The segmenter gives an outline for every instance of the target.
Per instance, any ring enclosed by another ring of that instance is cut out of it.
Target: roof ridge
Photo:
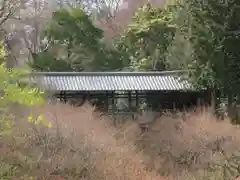
[[[98,72],[33,72],[29,74],[34,76],[36,75],[53,76],[113,76],[140,76],[157,75],[171,75],[185,73],[190,72],[187,70],[176,70],[172,71],[143,71],[145,72],[139,71],[135,72],[119,71]]]
[[[35,82],[35,80],[40,87],[46,88],[46,90],[63,91],[115,91],[119,90],[126,91],[138,90],[163,91],[168,90],[172,91],[185,90],[192,90],[191,83],[186,80],[180,80],[181,74],[177,71],[171,71],[166,74],[166,70],[164,73],[150,72],[141,73],[143,72],[127,73],[111,73],[110,75],[106,75],[106,73],[102,72],[91,74],[93,73],[74,73],[73,75],[64,73],[52,74],[53,73],[48,74],[40,73],[40,75],[34,75],[29,77],[31,82]],[[174,72],[174,75],[170,74]]]

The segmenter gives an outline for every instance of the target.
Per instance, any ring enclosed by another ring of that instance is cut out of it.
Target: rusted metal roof
[[[49,72],[45,73],[41,72],[37,73],[32,73],[30,81],[37,83],[41,87],[48,90],[61,91],[112,91],[119,90],[119,91],[135,90],[146,91],[164,90],[168,91],[190,90],[192,89],[190,84],[187,80],[183,80],[180,78],[181,74],[181,71],[165,71],[163,72],[77,72]]]

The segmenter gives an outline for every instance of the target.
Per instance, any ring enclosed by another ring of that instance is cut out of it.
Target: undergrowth
[[[239,151],[240,131],[238,127],[233,125],[228,121],[218,121],[209,111],[199,112],[188,112],[175,114],[171,113],[164,114],[158,119],[150,124],[147,132],[141,134],[137,122],[133,121],[126,122],[124,125],[114,126],[110,118],[101,116],[91,106],[86,104],[82,107],[72,107],[68,105],[58,104],[50,104],[32,109],[26,108],[19,110],[23,113],[14,123],[14,130],[12,136],[5,136],[0,139],[0,155],[1,153],[0,165],[1,169],[0,174],[1,179],[30,179],[58,180],[62,179],[91,180],[146,180],[151,179],[155,180],[170,179],[190,180],[194,179],[199,180],[229,180],[240,174],[240,155]],[[25,116],[31,112],[41,115],[53,124],[51,129],[32,123],[27,122]]]

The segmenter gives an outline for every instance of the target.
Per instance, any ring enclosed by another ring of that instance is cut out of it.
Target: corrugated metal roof
[[[175,71],[174,72],[168,71],[163,72],[94,72],[68,73],[64,72],[60,73],[33,73],[31,76],[31,82],[35,81],[43,88],[48,90],[65,91],[96,91],[131,90],[142,90],[140,91],[149,90],[190,90],[191,86],[188,81],[180,79],[179,72]]]

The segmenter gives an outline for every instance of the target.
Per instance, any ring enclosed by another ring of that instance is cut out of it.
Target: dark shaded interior
[[[128,103],[128,108],[122,109],[122,111],[129,111],[134,112],[138,111],[142,103],[145,102],[147,105],[147,107],[155,111],[159,111],[167,109],[175,109],[179,110],[191,108],[200,105],[210,105],[211,101],[211,97],[209,92],[205,91],[198,92],[194,91],[101,91],[97,92],[83,91],[60,91],[54,95],[63,102],[68,102],[79,106],[83,105],[87,101],[91,103],[96,106],[99,110],[104,111],[117,111],[118,109],[116,106],[118,99],[124,100]]]

